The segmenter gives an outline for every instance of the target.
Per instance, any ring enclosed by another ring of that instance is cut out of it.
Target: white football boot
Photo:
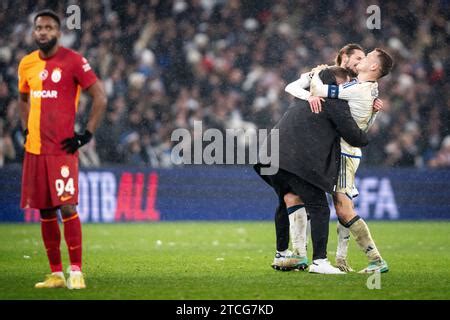
[[[313,262],[309,267],[309,271],[310,273],[329,274],[344,274],[346,273],[342,271],[337,268],[332,266],[328,260],[329,259],[315,259],[317,260],[313,260]]]

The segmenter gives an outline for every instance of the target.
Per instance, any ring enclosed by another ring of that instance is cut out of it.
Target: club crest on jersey
[[[48,71],[45,69],[43,70],[39,73],[39,78],[43,81],[47,79],[48,75]]]
[[[70,171],[68,166],[67,165],[63,165],[61,168],[61,175],[63,178],[67,178],[70,174]]]
[[[61,79],[61,69],[57,68],[55,68],[52,73],[51,78],[51,79],[54,83],[58,83]]]

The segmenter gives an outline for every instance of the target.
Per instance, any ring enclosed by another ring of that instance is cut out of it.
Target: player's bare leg
[[[66,282],[62,270],[62,266],[60,250],[60,242],[61,238],[57,214],[57,209],[40,209],[41,225],[41,229],[42,237],[49,261],[51,272],[44,281],[35,284],[35,288],[61,288],[66,287]]]
[[[70,274],[66,284],[69,289],[84,289],[86,287],[83,275],[81,271],[82,261],[82,242],[81,223],[75,207],[74,205],[63,205],[60,209],[62,218],[64,225],[64,236],[69,253],[70,263]]]
[[[375,272],[373,271],[387,272],[388,268],[387,264],[382,258],[376,246],[369,229],[364,220],[357,215],[354,210],[352,201],[344,194],[337,192],[334,198],[335,206],[337,203],[336,213],[342,226],[348,229],[355,238],[355,240],[359,246],[365,253],[369,261],[369,266],[360,272],[366,273]],[[341,255],[345,249],[341,248]],[[348,242],[347,247],[348,249]]]

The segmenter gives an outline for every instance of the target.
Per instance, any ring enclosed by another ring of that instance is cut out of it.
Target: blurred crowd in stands
[[[381,29],[367,29],[367,7],[378,1],[242,0],[172,0],[123,1],[117,0],[82,1],[22,1],[5,0],[0,3],[0,147],[0,166],[20,162],[23,155],[23,139],[17,100],[17,66],[22,57],[36,48],[31,37],[33,12],[49,7],[67,18],[66,8],[72,4],[78,4],[81,10],[81,30],[68,30],[64,23],[61,44],[74,49],[86,57],[104,83],[108,98],[108,107],[103,121],[92,142],[83,148],[80,156],[81,166],[120,165],[147,166],[156,168],[173,166],[170,156],[172,146],[171,133],[176,128],[192,129],[194,120],[202,120],[204,129],[209,128],[271,128],[280,118],[293,99],[284,91],[285,85],[318,64],[327,63],[332,64],[337,51],[347,43],[360,43],[368,52],[377,46],[388,50],[396,60],[393,73],[379,82],[384,108],[370,132],[371,142],[363,151],[363,166],[450,168],[450,1],[379,1],[381,12]],[[89,96],[83,95],[80,101],[77,129],[83,129],[89,113]]]

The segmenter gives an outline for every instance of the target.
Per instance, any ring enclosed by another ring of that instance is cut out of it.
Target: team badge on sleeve
[[[90,70],[91,70],[91,68],[86,58],[83,57],[82,60],[83,64],[82,67],[84,72],[86,72]]]

